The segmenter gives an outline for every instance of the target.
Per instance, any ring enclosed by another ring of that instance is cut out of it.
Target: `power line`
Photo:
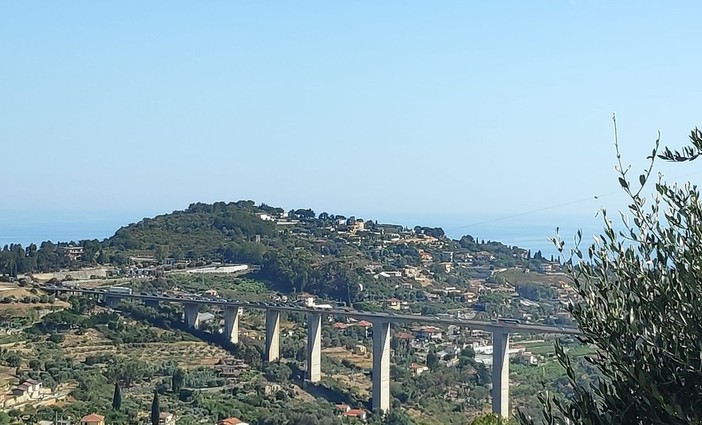
[[[505,220],[550,210],[588,201],[595,199],[595,200],[619,193],[619,191],[613,191],[600,195],[594,195],[594,196],[566,202],[549,206],[505,216],[499,217],[466,225],[445,229],[450,232],[450,231],[459,230]],[[702,172],[693,172],[674,177],[671,180],[677,181],[681,179],[702,174]],[[666,181],[665,177],[663,180]]]
[[[562,207],[584,202],[599,198],[613,194],[618,192],[613,192],[607,194],[584,198],[559,204],[544,207],[537,209],[514,214],[495,218],[484,221],[474,223],[466,225],[455,227],[447,230],[449,231],[462,229],[492,223],[498,221],[507,220],[512,218],[519,217],[536,213]]]

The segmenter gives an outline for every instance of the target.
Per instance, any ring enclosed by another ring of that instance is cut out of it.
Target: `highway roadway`
[[[110,292],[102,289],[72,288],[59,286],[43,285],[41,289],[52,292],[67,292],[89,294],[119,298],[138,299],[144,301],[150,301],[213,305],[221,307],[285,311],[301,313],[331,314],[338,316],[350,317],[371,322],[414,323],[423,323],[440,326],[456,325],[476,330],[480,330],[493,333],[515,333],[580,335],[579,329],[571,327],[558,327],[536,324],[528,324],[517,322],[485,321],[447,317],[414,315],[388,312],[368,312],[338,307],[328,308],[299,306],[295,305],[278,303],[268,303],[238,302],[220,299],[210,299],[197,296],[165,296],[154,294],[134,294]]]

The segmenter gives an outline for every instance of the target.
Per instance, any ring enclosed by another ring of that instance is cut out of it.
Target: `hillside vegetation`
[[[99,264],[109,264],[119,267],[138,264],[145,259],[166,268],[189,267],[217,262],[222,264],[240,263],[260,265],[260,270],[252,277],[266,282],[269,288],[283,292],[308,292],[330,299],[350,303],[360,300],[362,288],[370,288],[379,296],[393,295],[385,279],[377,279],[378,272],[417,268],[424,275],[415,277],[423,285],[434,283],[460,285],[474,277],[486,278],[494,268],[517,266],[537,267],[543,260],[538,252],[532,257],[526,250],[492,241],[478,241],[467,235],[457,241],[446,237],[442,229],[418,226],[412,229],[323,212],[317,216],[311,209],[285,210],[263,204],[257,205],[252,201],[220,202],[212,204],[196,203],[183,210],[148,218],[121,228],[111,237],[99,242],[94,240],[66,243],[43,242],[39,248],[33,244],[26,248],[16,244],[5,246],[0,253],[0,270],[11,276],[69,268],[77,268]],[[67,248],[81,246],[83,254],[78,257],[67,254]]]

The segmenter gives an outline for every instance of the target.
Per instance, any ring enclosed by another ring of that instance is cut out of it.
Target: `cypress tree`
[[[119,383],[115,383],[112,405],[112,406],[114,410],[119,410],[121,407],[122,398],[121,395],[121,390],[118,384]]]
[[[172,376],[172,390],[174,393],[178,393],[182,387],[184,382],[185,376],[183,370],[179,368],[177,368],[174,372]]]
[[[158,392],[154,390],[154,395],[151,406],[151,417],[150,415],[151,423],[153,425],[159,425],[160,410]]]

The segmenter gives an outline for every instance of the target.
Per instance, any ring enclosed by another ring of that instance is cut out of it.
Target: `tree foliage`
[[[102,245],[96,240],[83,240],[78,242],[62,243],[43,242],[38,246],[32,243],[25,248],[20,244],[13,244],[5,245],[0,251],[0,274],[6,274],[13,277],[27,273],[44,272],[72,267],[89,266],[96,264],[102,253]],[[68,254],[65,248],[69,246],[78,246],[84,248],[81,256],[76,258]]]
[[[470,425],[513,425],[514,421],[506,419],[496,415],[492,414],[486,414],[488,415],[483,415],[476,418],[472,421]]]
[[[556,294],[556,290],[552,287],[540,283],[526,282],[524,283],[518,283],[516,286],[516,290],[519,295],[524,298],[535,301],[548,300],[552,299]]]
[[[574,393],[567,399],[560,399],[549,394],[541,394],[546,424],[683,424],[702,423],[702,314],[702,207],[699,190],[692,184],[666,183],[659,174],[654,195],[650,202],[641,195],[651,177],[656,159],[679,162],[695,159],[702,153],[702,133],[696,129],[691,134],[692,145],[680,151],[666,150],[658,156],[658,140],[651,154],[648,168],[633,182],[628,175],[630,168],[622,166],[617,143],[619,183],[630,200],[628,215],[623,214],[622,231],[617,232],[604,210],[604,231],[584,253],[577,244],[572,250],[569,270],[581,300],[569,308],[582,333],[582,341],[595,347],[598,353],[586,359],[600,374],[594,383],[583,384],[562,347],[556,346],[559,361],[565,368]],[[563,253],[565,244],[557,236],[553,240]],[[520,421],[528,425],[532,421],[520,413]]]
[[[172,390],[174,393],[178,393],[181,389],[183,386],[185,379],[185,374],[183,370],[179,367],[178,366],[173,373],[172,378]]]
[[[159,396],[157,391],[154,391],[153,399],[152,400],[151,407],[150,420],[152,425],[159,425],[160,411]]]
[[[121,408],[122,400],[121,391],[118,383],[115,383],[113,396],[112,405],[112,406],[114,410],[118,410]]]

